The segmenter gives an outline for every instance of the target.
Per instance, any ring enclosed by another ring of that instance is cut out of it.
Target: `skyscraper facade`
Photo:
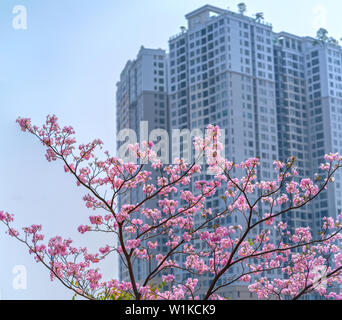
[[[296,162],[300,176],[307,176],[312,177],[315,173],[319,173],[318,168],[326,153],[341,153],[342,139],[341,129],[342,77],[342,48],[336,45],[319,41],[309,37],[299,37],[283,32],[274,35],[275,39],[274,51],[275,58],[277,107],[278,123],[279,157],[283,160],[291,156],[296,156]],[[329,215],[335,217],[337,212],[342,212],[341,199],[341,177],[338,172],[335,176],[337,182],[330,185],[327,192],[321,193],[318,198],[313,201],[309,207],[299,210],[287,218],[290,228],[307,225],[313,228],[314,232],[318,232],[321,226],[322,217]]]
[[[207,5],[187,14],[188,28],[169,40],[169,105],[171,128],[188,129],[192,130],[196,128],[204,129],[208,124],[216,124],[225,131],[225,138],[224,143],[226,156],[231,160],[238,163],[248,158],[257,156],[261,157],[262,168],[259,173],[259,179],[266,180],[275,178],[273,162],[278,156],[277,123],[276,111],[273,39],[272,28],[269,24],[257,22],[255,19]],[[207,206],[219,211],[223,211],[226,203],[220,198],[226,190],[219,189],[213,197],[207,202]],[[236,213],[231,216],[220,219],[220,224],[225,225],[236,224],[245,225],[243,215]],[[235,266],[229,270],[228,274],[221,281],[230,279],[239,273],[240,266]],[[245,296],[247,292],[229,289],[232,291],[221,291],[223,295],[231,296],[238,292]],[[208,285],[211,279],[202,277],[201,284],[204,288]],[[267,212],[260,206],[258,215],[262,216]],[[193,179],[210,179],[210,176],[201,175]],[[181,280],[184,272],[176,275],[176,280]],[[198,242],[198,246],[206,244]]]

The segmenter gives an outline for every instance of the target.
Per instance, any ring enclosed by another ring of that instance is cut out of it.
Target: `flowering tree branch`
[[[206,299],[223,299],[222,293],[225,288],[237,282],[249,283],[249,290],[260,298],[297,299],[308,293],[315,292],[327,298],[342,298],[342,294],[333,288],[342,282],[341,224],[342,214],[335,220],[331,217],[324,217],[320,234],[314,236],[309,227],[301,227],[290,232],[285,221],[292,212],[306,206],[328,188],[328,184],[333,182],[333,175],[341,166],[342,157],[337,154],[327,154],[314,183],[310,178],[299,179],[294,157],[285,162],[275,161],[273,165],[278,178],[273,181],[257,181],[260,159],[251,158],[238,165],[220,156],[223,146],[219,141],[220,131],[218,127],[208,126],[206,137],[195,137],[194,146],[199,157],[189,164],[182,159],[175,159],[172,165],[161,164],[151,142],[129,146],[129,150],[136,157],[136,162],[125,163],[107,152],[101,153],[103,142],[97,139],[87,144],[76,145],[73,127],[60,127],[55,116],[48,116],[43,127],[32,126],[30,119],[17,119],[21,129],[34,135],[47,148],[46,157],[48,161],[62,160],[65,172],[73,175],[78,186],[83,187],[87,193],[83,198],[87,208],[104,212],[89,217],[90,224],[77,227],[79,232],[113,233],[114,246],[107,243],[96,253],[89,253],[86,248],[71,247],[72,241],[58,236],[50,239],[47,244],[42,244],[44,237],[39,224],[24,228],[22,235],[12,227],[13,215],[0,211],[0,220],[7,228],[9,234],[28,246],[30,253],[50,271],[51,280],[57,279],[77,295],[90,299],[198,299],[200,294]],[[92,267],[113,253],[117,253],[128,272],[129,281],[103,280],[99,268]],[[148,272],[143,279],[139,279],[135,267],[137,259],[148,265]],[[211,208],[207,202],[217,196],[218,190],[223,190],[222,200],[225,205]],[[123,203],[124,196],[133,192],[143,194],[137,203]],[[222,218],[238,218],[239,224],[222,224]],[[197,177],[206,170],[211,175],[211,179],[198,181]],[[208,287],[199,286],[198,281],[202,276],[210,279]],[[175,276],[176,269],[188,275],[187,279],[177,280]],[[264,277],[265,273],[281,270],[281,277]],[[206,155],[206,167],[198,164]],[[229,275],[233,267],[239,271]]]

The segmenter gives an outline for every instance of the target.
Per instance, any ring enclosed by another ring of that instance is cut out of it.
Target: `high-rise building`
[[[117,83],[116,104],[117,132],[119,136],[123,129],[132,129],[135,135],[136,141],[144,140],[148,140],[148,135],[155,129],[160,129],[168,130],[168,124],[167,120],[168,110],[167,87],[167,74],[166,55],[164,50],[158,49],[149,49],[141,47],[136,59],[132,61],[128,61],[120,76],[120,81]],[[142,200],[144,195],[141,189],[139,189],[122,194],[119,199],[120,203],[129,204],[135,204]],[[148,272],[146,264],[137,259],[134,264],[134,271],[136,275],[137,281],[144,279],[144,275]],[[120,279],[128,279],[128,271],[123,266],[120,258],[120,264],[119,273]],[[127,143],[128,136],[125,132],[116,145],[119,150],[122,144]],[[149,201],[148,206],[153,207],[157,207],[157,201],[154,199]],[[146,129],[143,137],[140,136],[140,131],[145,125]]]
[[[277,159],[285,161],[291,156],[296,156],[296,164],[300,177],[313,177],[323,159],[324,154],[331,152],[342,152],[342,48],[335,44],[290,34],[285,32],[275,33],[269,23],[264,22],[263,15],[259,13],[253,18],[244,15],[244,9],[237,13],[208,5],[186,14],[188,28],[182,27],[180,33],[170,38],[168,58],[162,50],[159,55],[160,63],[164,63],[163,98],[169,114],[163,113],[165,126],[160,126],[158,112],[154,112],[148,120],[161,128],[185,130],[203,129],[209,124],[219,125],[224,131],[225,156],[237,163],[257,155],[262,162],[257,179],[270,180],[276,178],[273,161]],[[316,233],[324,216],[334,216],[342,210],[342,175],[337,173],[335,183],[307,207],[290,214],[285,219],[291,229],[301,226],[311,226]],[[125,97],[125,90],[136,90],[128,70],[136,79],[153,76],[148,68],[142,68],[140,72],[132,71],[137,63],[128,62],[121,76],[117,97],[118,129],[127,126],[138,131],[136,115],[154,108],[146,99],[143,105],[136,103],[131,93]],[[236,286],[221,290],[221,294],[235,298],[251,298],[244,284],[236,282]],[[221,197],[225,190],[219,190],[206,204],[217,211],[225,208]],[[237,214],[220,219],[220,225],[244,224],[243,216]],[[176,280],[182,280],[188,276],[183,271],[175,271]],[[234,266],[227,275],[226,280],[238,273],[240,268]],[[281,277],[280,271],[269,271],[265,276]],[[203,288],[208,285],[210,278],[203,277],[200,281]],[[259,215],[267,214],[267,207],[259,206]],[[211,179],[204,174],[194,179]],[[187,157],[188,150],[183,150],[182,156]],[[203,244],[199,242],[194,245],[199,249]],[[145,51],[141,50],[138,56],[144,56]],[[273,229],[271,237],[276,237]],[[180,256],[177,262],[182,263]],[[152,89],[160,89],[158,85]],[[132,110],[134,115],[129,116]]]
[[[275,55],[276,85],[279,147],[279,158],[284,160],[291,156],[296,156],[296,164],[301,177],[307,176],[312,177],[318,170],[319,165],[324,161],[324,154],[332,152],[342,152],[341,112],[342,98],[342,48],[330,43],[326,43],[307,37],[299,37],[283,32],[275,35],[275,43],[274,47]],[[335,177],[337,183],[329,185],[328,192],[321,193],[319,197],[313,201],[309,207],[299,210],[291,216],[287,217],[289,226],[293,228],[304,225],[308,225],[317,233],[321,227],[322,217],[329,215],[335,217],[337,212],[342,212],[341,193],[341,177],[338,172]]]
[[[305,176],[310,177],[312,173],[311,152],[309,138],[309,128],[307,98],[307,84],[305,72],[304,47],[303,38],[288,34],[283,32],[278,35],[275,35],[274,48],[276,87],[276,93],[278,128],[279,160],[285,161],[292,156],[296,156],[296,164],[300,176]],[[290,230],[300,225],[301,226],[309,222],[310,227],[313,227],[313,221],[312,204],[299,209],[294,214],[288,215],[283,219],[287,222]]]
[[[208,124],[215,124],[225,131],[225,154],[231,160],[238,163],[250,157],[260,156],[262,163],[262,168],[259,174],[259,179],[266,180],[275,178],[273,163],[278,157],[277,122],[276,114],[275,83],[272,28],[269,24],[258,22],[252,18],[207,5],[186,15],[188,26],[187,30],[183,29],[181,33],[171,38],[169,42],[169,105],[171,128],[188,129],[192,130],[196,128],[204,129]],[[226,190],[217,190],[217,194],[208,201],[207,206],[222,212],[225,208],[225,202],[220,198]],[[237,213],[220,219],[220,224],[224,225],[235,224],[246,224],[243,215]],[[229,280],[241,271],[239,266],[234,266],[221,281]],[[246,298],[247,293],[240,289],[234,291],[231,286],[228,291],[220,290],[223,295],[231,296],[237,291]],[[207,287],[211,278],[201,277],[201,287]],[[177,280],[181,280],[185,276],[184,272],[175,271]],[[195,178],[200,180],[211,178],[203,175]],[[259,214],[263,217],[263,208],[259,205]]]

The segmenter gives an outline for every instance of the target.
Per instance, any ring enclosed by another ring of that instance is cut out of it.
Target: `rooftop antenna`
[[[257,14],[256,12],[255,19],[258,23],[259,22],[262,20],[264,20],[264,13],[262,12],[258,12]]]
[[[238,6],[239,13],[242,15],[246,12],[247,8],[246,4],[244,3],[239,3]]]

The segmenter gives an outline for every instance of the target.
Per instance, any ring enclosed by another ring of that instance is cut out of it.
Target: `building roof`
[[[185,18],[188,19],[192,18],[198,15],[203,13],[204,12],[213,12],[218,14],[222,14],[226,12],[226,10],[210,5],[207,4],[185,15]]]

